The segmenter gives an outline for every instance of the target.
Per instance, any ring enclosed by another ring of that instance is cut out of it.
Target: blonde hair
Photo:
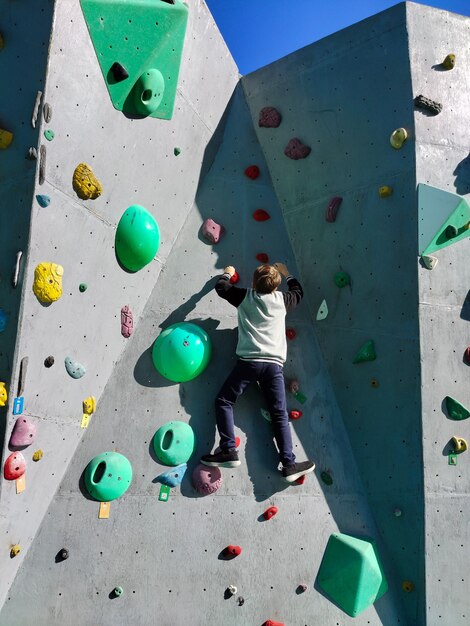
[[[253,276],[253,288],[258,292],[264,294],[269,294],[276,290],[282,282],[282,277],[278,270],[272,265],[263,264],[257,267]]]

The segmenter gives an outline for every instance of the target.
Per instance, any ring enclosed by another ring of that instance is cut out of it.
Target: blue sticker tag
[[[23,412],[24,404],[24,397],[20,396],[22,397],[17,397],[14,399],[13,406],[13,415],[18,415],[22,413]]]

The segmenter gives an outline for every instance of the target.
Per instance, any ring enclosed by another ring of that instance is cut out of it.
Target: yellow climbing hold
[[[10,557],[13,558],[17,556],[21,551],[21,549],[20,545],[16,544],[12,546],[10,552]]]
[[[450,70],[454,68],[455,64],[455,54],[451,53],[446,56],[442,64],[442,65],[445,69]]]
[[[394,130],[390,137],[390,143],[393,148],[398,149],[402,147],[408,136],[408,134],[405,128],[399,128]]]
[[[36,267],[34,276],[33,291],[39,301],[45,304],[49,304],[59,299],[62,294],[62,285],[63,267],[57,264],[48,262],[42,262]]]
[[[0,128],[0,149],[7,149],[10,145],[13,139],[13,134],[10,132],[6,130]]]
[[[101,184],[94,174],[91,167],[85,163],[80,163],[75,169],[73,176],[73,188],[79,197],[84,200],[98,198],[101,194],[103,190]]]
[[[384,198],[389,196],[392,195],[393,190],[391,186],[381,186],[378,191],[379,195],[379,197]]]
[[[43,458],[43,451],[40,449],[39,449],[33,453],[32,460],[35,462],[37,462]]]
[[[413,582],[408,580],[404,580],[402,583],[402,590],[407,593],[414,591],[415,587],[414,583]]]
[[[454,436],[453,438],[452,436],[452,442],[454,453],[461,453],[467,450],[468,446],[467,441],[463,438]]]
[[[87,414],[88,415],[92,415],[96,410],[96,399],[94,396],[90,396],[83,400],[83,413]]]
[[[6,383],[4,382],[0,382],[0,406],[5,406],[7,402],[8,398],[7,390],[6,389]]]

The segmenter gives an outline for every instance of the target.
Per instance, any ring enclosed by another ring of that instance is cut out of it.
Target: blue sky
[[[286,0],[205,0],[242,74],[246,74],[278,59],[289,53],[350,25],[397,4],[397,0],[294,0],[290,2]],[[431,0],[420,3],[470,16],[470,0]]]

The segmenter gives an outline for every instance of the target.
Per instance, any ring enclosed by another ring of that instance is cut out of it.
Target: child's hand
[[[285,277],[286,277],[290,274],[286,265],[280,262],[277,262],[272,265],[279,271],[279,273]]]
[[[224,273],[228,273],[231,277],[235,274],[235,268],[232,266],[228,266],[224,268]]]

